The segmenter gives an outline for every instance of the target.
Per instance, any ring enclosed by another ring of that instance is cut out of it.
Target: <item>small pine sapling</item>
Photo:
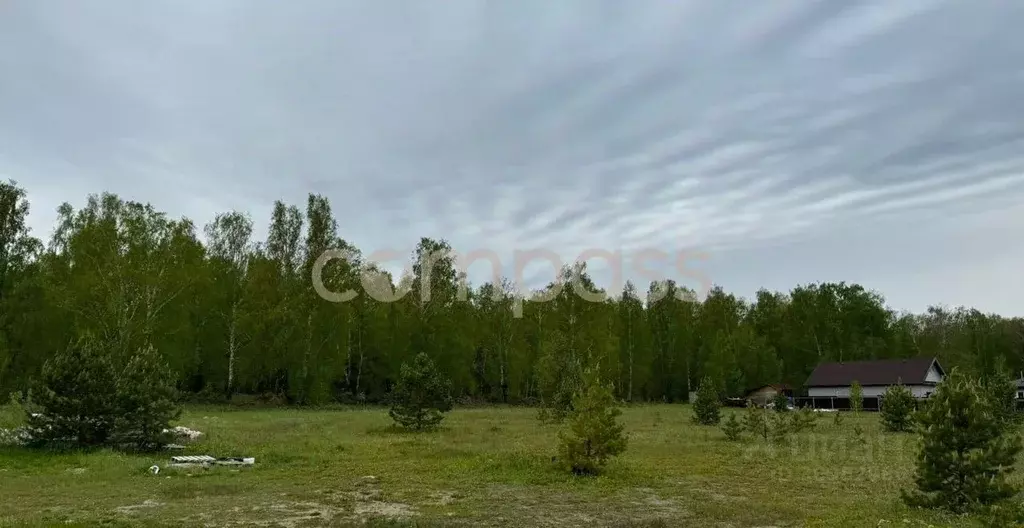
[[[767,442],[771,434],[771,423],[767,409],[760,407],[753,402],[748,400],[746,413],[744,417],[744,428],[755,437],[760,437]]]
[[[867,442],[864,431],[860,424],[855,424],[852,430],[853,434],[851,439],[855,444],[862,445],[866,444]]]
[[[593,475],[599,473],[611,457],[621,454],[626,448],[626,439],[623,425],[617,421],[621,411],[616,407],[611,387],[603,385],[596,370],[588,370],[584,375],[583,385],[573,398],[573,409],[568,417],[569,423],[568,429],[559,433],[559,455],[557,459],[564,469],[578,475]]]
[[[391,396],[391,408],[388,414],[397,424],[405,428],[417,431],[435,429],[444,418],[444,414],[452,409],[451,382],[441,374],[427,354],[421,352],[411,362],[402,365],[399,379]]]
[[[784,411],[780,412],[777,411],[769,414],[769,418],[770,434],[773,441],[777,443],[782,443],[786,442],[791,432],[790,425],[790,421],[786,418],[790,415]]]
[[[737,441],[741,439],[743,430],[743,426],[737,418],[735,413],[729,413],[729,417],[725,420],[723,422],[721,427],[727,439],[731,441]]]
[[[694,422],[701,425],[717,425],[720,421],[720,404],[718,395],[714,384],[710,377],[705,376],[702,380],[693,403]]]
[[[791,413],[790,428],[793,433],[800,433],[815,427],[818,418],[817,414],[808,407],[802,407],[798,412]]]
[[[884,429],[890,432],[904,432],[911,431],[913,427],[914,398],[909,390],[901,384],[888,387],[883,396],[880,412]]]

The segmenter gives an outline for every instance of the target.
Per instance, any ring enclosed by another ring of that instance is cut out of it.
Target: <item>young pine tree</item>
[[[860,412],[863,408],[863,391],[859,382],[855,380],[851,383],[849,400],[850,404],[850,409],[855,412]]]
[[[852,434],[848,438],[848,444],[852,446],[862,446],[867,444],[867,439],[863,428],[859,423],[855,423],[852,429]]]
[[[114,430],[118,407],[113,369],[108,355],[96,342],[84,339],[61,351],[45,362],[41,378],[33,388],[33,398],[39,412],[29,416],[27,423],[30,438],[29,444],[35,446],[59,445],[65,447],[86,447],[103,445],[109,441]]]
[[[899,384],[888,387],[882,399],[881,412],[882,423],[885,430],[892,432],[902,432],[911,431],[913,427],[913,417],[915,401],[909,389]]]
[[[570,414],[568,430],[559,433],[559,461],[565,469],[579,475],[591,475],[599,473],[610,458],[624,452],[626,448],[626,438],[623,431],[624,426],[616,420],[622,412],[614,406],[612,388],[601,383],[596,370],[588,370],[584,375],[582,388],[573,397],[573,409]]]
[[[724,420],[721,427],[727,439],[731,441],[737,441],[741,439],[743,428],[743,426],[737,418],[735,413],[729,413],[728,419]]]
[[[939,385],[926,408],[919,416],[922,439],[915,478],[916,490],[903,492],[903,500],[912,506],[946,509],[953,512],[962,513],[997,504],[1016,495],[1018,489],[1006,478],[1012,473],[1017,456],[1023,447],[1018,433],[1003,427],[997,406],[986,393],[981,383],[955,369]]]
[[[767,442],[772,434],[772,418],[767,408],[763,408],[748,400],[746,413],[744,417],[744,428],[755,437],[760,437]]]
[[[720,421],[720,404],[716,388],[710,377],[706,376],[702,380],[696,394],[694,403],[693,401],[694,422],[703,425],[717,425]]]
[[[785,411],[774,411],[769,414],[769,422],[770,432],[772,440],[778,443],[782,443],[786,441],[792,431],[791,426],[791,422],[786,418],[790,415]]]
[[[401,366],[400,377],[391,395],[391,408],[388,414],[397,424],[405,428],[418,431],[436,428],[443,419],[445,413],[452,409],[451,382],[439,372],[434,363],[425,353],[421,352],[416,356],[411,364],[405,363]]]
[[[129,358],[116,381],[118,412],[115,422],[114,444],[130,446],[139,450],[155,450],[161,448],[172,440],[171,435],[162,431],[170,427],[170,422],[180,417],[181,410],[177,402],[178,394],[172,383],[173,376],[169,368],[160,355],[152,346],[146,346]]]
[[[803,407],[798,411],[791,413],[791,417],[789,427],[793,433],[799,433],[814,428],[817,423],[818,415],[812,411],[810,407]]]

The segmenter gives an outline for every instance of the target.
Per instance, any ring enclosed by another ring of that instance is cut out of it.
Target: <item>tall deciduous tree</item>
[[[849,391],[850,395],[849,400],[851,411],[858,412],[863,409],[863,391],[860,383],[855,379],[851,384]]]
[[[635,285],[631,281],[626,283],[618,303],[618,323],[619,347],[620,351],[618,359],[619,364],[623,365],[620,386],[620,392],[627,401],[632,401],[639,387],[644,387],[648,381],[650,360],[649,352],[650,348],[644,306],[637,293]]]
[[[41,244],[35,239],[30,237],[26,222],[29,211],[29,204],[24,190],[13,181],[6,182],[0,181],[0,388],[19,385],[17,378],[26,374],[19,364],[27,361],[23,338],[28,336],[18,335],[19,323],[31,325],[31,320],[25,321],[27,315],[38,315],[40,309],[38,296],[32,295],[27,287],[39,279],[39,268],[33,265],[41,250]],[[25,298],[30,295],[36,299]],[[32,306],[25,302],[33,302]]]
[[[616,351],[617,343],[612,331],[614,316],[607,303],[596,298],[606,293],[596,287],[586,270],[585,264],[579,262],[573,266],[562,268],[559,281],[548,286],[543,302],[550,303],[550,329],[547,333],[544,351],[539,364],[542,397],[549,417],[557,421],[562,420],[572,408],[572,397],[580,386],[583,372],[589,368],[598,368],[603,363],[606,369],[608,361],[602,361]]]
[[[253,226],[250,217],[238,211],[217,215],[213,222],[206,226],[207,247],[216,282],[223,296],[223,308],[218,312],[226,326],[225,336],[227,353],[227,368],[225,384],[225,390],[229,397],[235,388],[236,357],[240,348],[249,336],[244,336],[240,328],[245,290],[245,280],[248,270],[248,264],[253,252],[252,239]]]
[[[309,195],[304,211],[280,201],[274,204],[265,241],[253,242],[253,228],[244,212],[229,212],[212,219],[201,242],[193,222],[108,193],[89,196],[81,207],[60,206],[52,237],[45,247],[28,232],[29,195],[12,183],[0,183],[0,390],[25,390],[47,360],[83,335],[94,335],[122,359],[151,343],[166,363],[176,386],[190,396],[207,388],[219,393],[277,393],[296,403],[381,400],[394,388],[402,365],[423,350],[452,381],[453,393],[461,397],[508,402],[545,403],[564,415],[583,370],[594,364],[613,386],[615,398],[637,401],[684,401],[704,376],[712,376],[723,396],[741,396],[751,387],[771,383],[802,384],[819,362],[936,355],[946,369],[956,367],[990,380],[1000,370],[1017,377],[1024,368],[1024,321],[961,307],[932,307],[920,315],[889,309],[880,295],[853,283],[800,284],[787,292],[760,291],[748,300],[714,287],[703,300],[670,280],[627,286],[613,298],[605,295],[581,264],[564,268],[553,283],[539,291],[520,291],[503,278],[475,288],[468,284],[447,241],[424,237],[413,252],[411,272],[393,276],[346,242],[325,196]],[[357,296],[340,304],[321,298],[312,285],[312,269],[325,249],[345,249],[353,258],[331,260],[320,270],[325,287],[334,292],[355,291]]]

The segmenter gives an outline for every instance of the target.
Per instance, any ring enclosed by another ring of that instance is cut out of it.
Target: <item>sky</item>
[[[262,239],[275,199],[303,206],[309,192],[330,198],[343,237],[367,254],[385,249],[408,255],[421,237],[444,238],[460,253],[482,250],[497,255],[506,275],[513,275],[515,251],[546,250],[568,264],[588,250],[619,252],[623,279],[671,278],[702,293],[710,283],[749,298],[760,288],[787,291],[796,285],[825,281],[855,282],[880,292],[894,309],[921,311],[930,305],[967,306],[1008,315],[1023,315],[1024,139],[1024,3],[989,0],[813,1],[558,0],[413,2],[406,0],[103,0],[2,0],[0,15],[0,178],[16,180],[29,193],[33,234],[48,240],[59,204],[83,205],[87,194],[109,191],[204,225],[220,211],[249,212]],[[524,267],[523,287],[548,282],[554,273],[543,262]],[[612,266],[596,259],[589,264],[600,284],[618,287]],[[636,260],[655,250],[667,259],[640,274]],[[468,268],[475,282],[489,278],[486,262]]]

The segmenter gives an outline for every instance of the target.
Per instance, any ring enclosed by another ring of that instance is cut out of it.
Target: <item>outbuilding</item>
[[[793,388],[785,384],[770,384],[749,390],[744,397],[745,400],[749,400],[758,405],[764,406],[773,401],[776,396],[780,394],[790,398],[793,396]]]

